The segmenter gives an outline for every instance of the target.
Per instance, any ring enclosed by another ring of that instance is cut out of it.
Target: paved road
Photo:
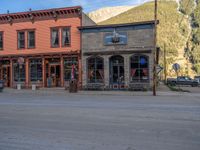
[[[10,94],[10,92],[0,93],[0,150],[200,150],[200,97],[196,96],[160,96],[156,97],[148,96],[132,96],[92,95],[77,95],[60,92],[41,92],[34,93],[30,92]]]

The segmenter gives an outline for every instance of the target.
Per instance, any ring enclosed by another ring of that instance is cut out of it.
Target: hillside
[[[101,22],[110,18],[118,15],[124,12],[129,10],[130,9],[134,7],[135,6],[118,6],[114,7],[106,7],[99,9],[95,11],[90,12],[88,15],[93,21],[97,23]]]
[[[189,57],[185,57],[185,48],[190,38],[191,29],[188,15],[187,15],[180,11],[178,11],[178,4],[174,1],[159,1],[158,4],[158,18],[160,22],[158,26],[158,45],[161,49],[161,56],[163,55],[164,44],[165,45],[167,53],[168,72],[168,76],[173,76],[176,74],[172,71],[172,67],[171,67],[174,62],[177,62],[181,64],[181,70],[180,74],[185,75],[190,74],[188,75],[194,76],[195,74],[193,70],[193,63],[192,65],[188,58]],[[131,9],[125,12],[100,23],[98,24],[106,24],[127,23],[143,21],[152,20],[154,19],[154,2],[149,2],[144,4],[137,7]],[[181,4],[180,3],[180,7],[181,8],[183,12],[184,8],[185,2]],[[186,9],[184,13],[191,13],[191,10]],[[161,66],[163,63],[163,57],[161,57],[161,61],[160,60]]]

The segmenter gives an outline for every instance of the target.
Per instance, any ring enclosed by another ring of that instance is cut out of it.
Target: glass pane
[[[149,77],[148,61],[148,57],[144,56],[134,56],[132,57],[131,58],[131,77],[132,81],[142,82],[143,81],[147,81]]]
[[[25,32],[19,32],[18,35],[18,48],[25,48]]]
[[[78,59],[76,57],[72,57],[70,58],[65,58],[64,61],[64,75],[65,81],[67,81],[71,80],[72,74],[72,66],[74,66],[73,70],[74,69],[73,73],[74,71],[74,75],[75,79],[78,79]]]
[[[40,59],[33,59],[35,60],[31,60],[30,63],[30,73],[31,81],[42,81],[42,60]]]
[[[91,83],[99,83],[103,82],[104,79],[103,60],[102,58],[91,58],[89,59],[88,60],[88,81]]]
[[[56,47],[59,46],[59,30],[57,29],[52,29],[52,34],[51,32],[52,40],[52,47]]]
[[[35,47],[35,31],[29,31],[28,34],[28,47],[31,48]]]
[[[4,33],[0,32],[0,49],[4,48],[3,47],[3,34]]]
[[[25,65],[24,64],[20,65],[17,63],[15,63],[14,66],[14,81],[19,82],[24,82],[25,80]]]
[[[70,45],[70,29],[68,28],[63,28],[62,31],[62,46],[66,46]]]

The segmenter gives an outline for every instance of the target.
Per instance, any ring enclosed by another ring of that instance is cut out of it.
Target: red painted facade
[[[20,81],[21,85],[25,87],[29,87],[33,84],[37,84],[40,86],[46,87],[48,83],[47,79],[51,76],[51,72],[53,72],[53,68],[55,69],[56,79],[51,79],[54,86],[58,86],[62,87],[69,81],[65,81],[65,69],[63,69],[68,67],[63,65],[71,58],[75,58],[78,62],[77,67],[77,71],[80,75],[78,78],[80,84],[81,82],[81,75],[80,54],[81,44],[80,33],[78,29],[81,25],[82,19],[82,7],[69,7],[71,8],[49,9],[50,10],[33,11],[11,14],[6,14],[0,15],[0,30],[3,34],[3,48],[0,52],[0,79],[5,80],[5,86],[14,87],[19,84],[14,77],[17,78],[18,74],[14,75],[15,70],[12,64],[18,62],[19,57],[24,59],[25,80]],[[33,82],[31,73],[30,64],[31,60],[33,60],[40,59],[42,66],[42,80]],[[59,46],[55,48],[51,46],[51,28],[55,28],[59,29]],[[70,44],[64,47],[62,45],[62,28],[66,28],[64,27],[68,27],[70,32]],[[24,31],[25,35],[25,48],[21,49],[18,48],[18,31]],[[28,48],[28,31],[35,31],[35,48]],[[20,68],[17,70],[21,71]]]

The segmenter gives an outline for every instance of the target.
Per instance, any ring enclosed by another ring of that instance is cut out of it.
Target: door
[[[7,87],[11,86],[10,85],[10,66],[3,66],[2,73],[2,77],[4,82],[4,86]]]
[[[122,56],[114,56],[110,58],[110,85],[112,89],[124,89],[124,60]]]
[[[61,86],[60,73],[60,65],[50,65],[49,69],[49,73],[50,77],[52,80],[52,85],[51,83],[52,87],[57,87]]]

